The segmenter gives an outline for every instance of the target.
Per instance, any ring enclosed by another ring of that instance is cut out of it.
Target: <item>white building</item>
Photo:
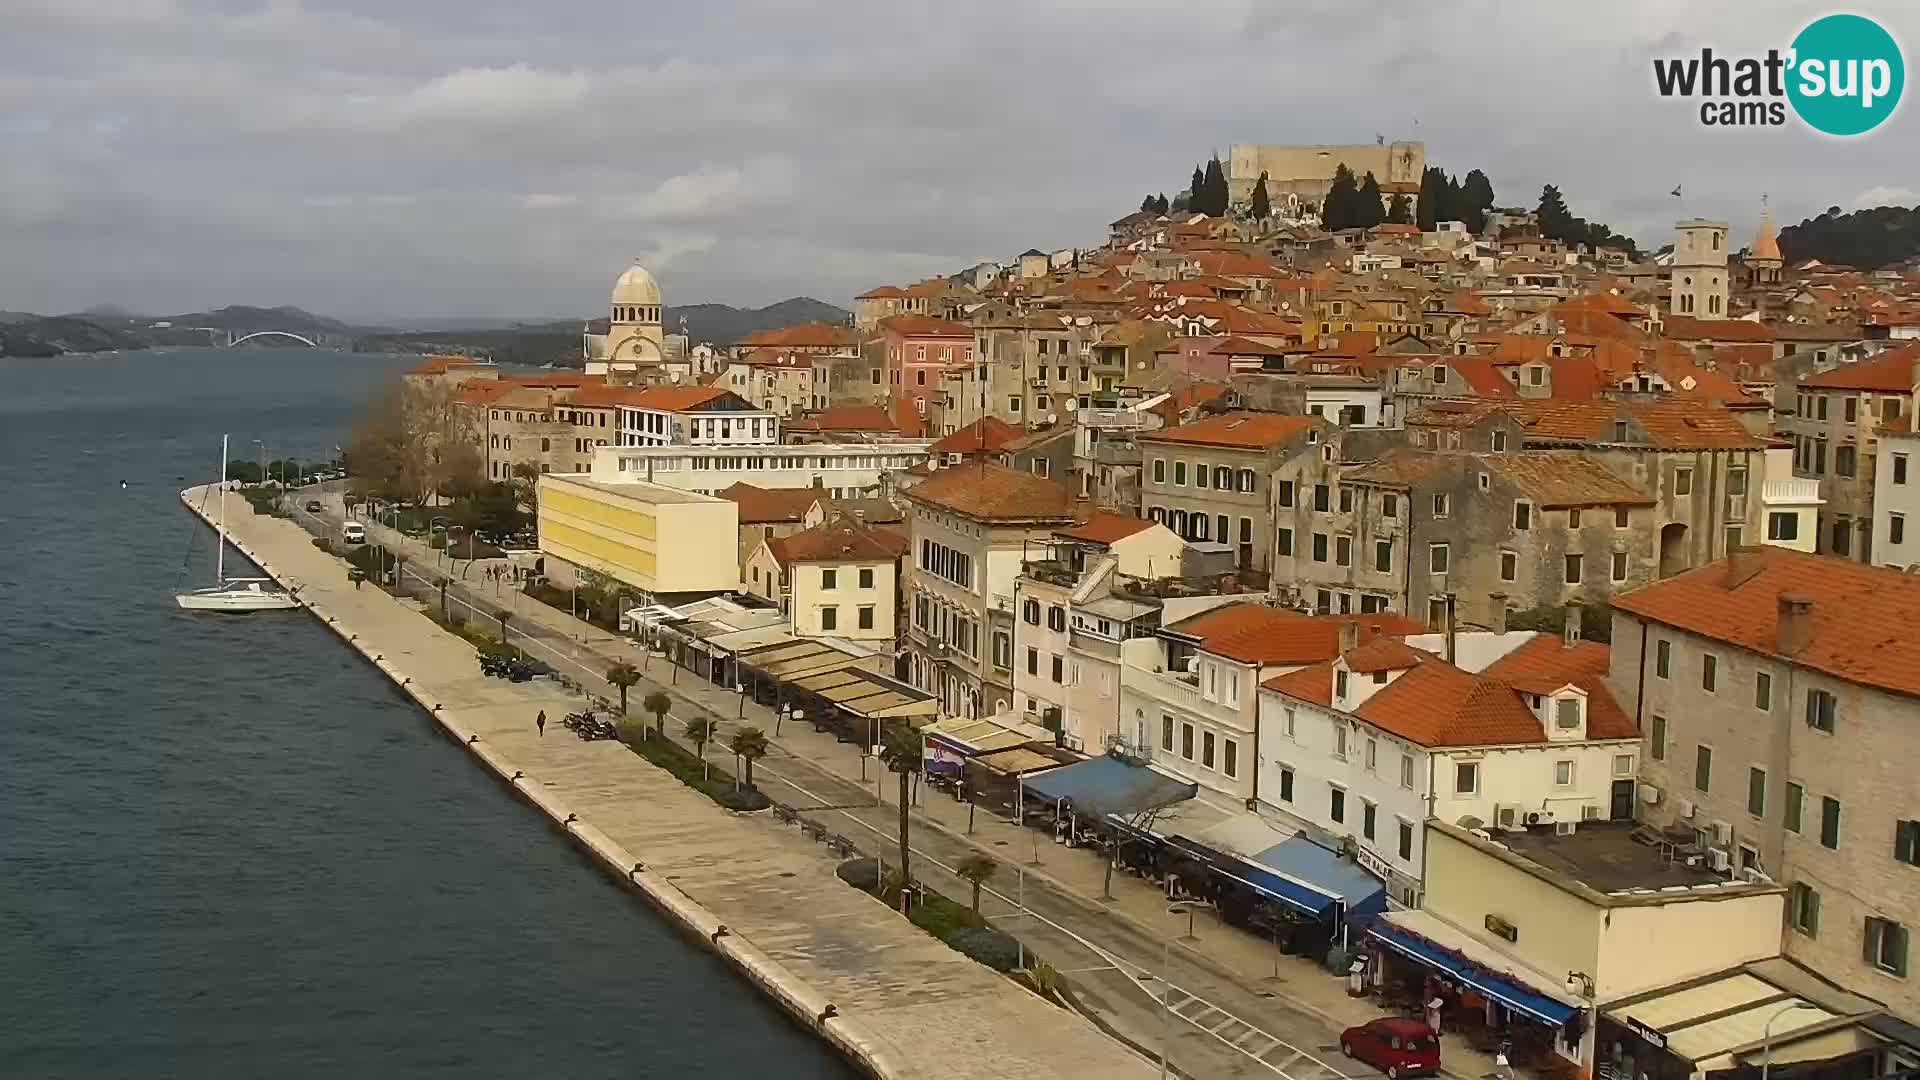
[[[1519,632],[1457,635],[1454,664],[1434,654],[1447,651],[1445,634],[1359,641],[1359,627],[1348,625],[1339,657],[1268,680],[1261,691],[1258,797],[1262,806],[1335,841],[1353,843],[1360,862],[1389,883],[1390,896],[1417,907],[1425,865],[1423,823],[1428,817],[1469,828],[1576,827],[1581,821],[1632,819],[1639,733],[1605,686],[1610,651],[1602,645]]]
[[[1920,565],[1920,519],[1920,433],[1911,430],[1912,422],[1908,420],[1905,431],[1883,426],[1876,450],[1873,502],[1873,536],[1871,549],[1875,563],[1898,568],[1912,568]],[[1920,395],[1916,395],[1915,405],[1920,407]]]
[[[1820,481],[1815,478],[1798,478],[1794,476],[1794,448],[1780,447],[1764,451],[1765,478],[1762,485],[1762,509],[1765,516],[1764,542],[1769,545],[1785,547],[1810,553],[1816,550],[1820,507],[1826,502],[1820,494]]]
[[[771,446],[780,443],[779,415],[757,408],[739,395],[718,387],[665,385],[633,390],[620,400],[616,447],[698,446]]]
[[[910,469],[927,461],[929,441],[920,440],[872,444],[822,444],[730,446],[617,446],[596,449],[591,476],[611,482],[644,480],[684,490],[714,494],[742,481],[764,489],[815,487],[836,498],[852,498],[874,494],[885,474]]]

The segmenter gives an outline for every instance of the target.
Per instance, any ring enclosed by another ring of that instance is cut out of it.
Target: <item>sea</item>
[[[382,677],[302,612],[223,616],[178,611],[171,594],[213,578],[213,536],[179,505],[178,490],[215,477],[224,432],[236,458],[332,458],[370,392],[405,369],[407,358],[302,349],[171,349],[0,363],[0,1078],[761,1077],[851,1079],[852,1068],[594,867],[450,743]],[[229,551],[229,575],[251,569]]]

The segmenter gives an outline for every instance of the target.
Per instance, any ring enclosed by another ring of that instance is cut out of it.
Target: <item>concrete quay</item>
[[[954,1075],[956,1069],[980,1077],[1145,1078],[1155,1066],[1077,1014],[1057,1009],[922,932],[882,904],[836,880],[832,856],[766,814],[731,814],[618,744],[575,740],[557,721],[580,701],[545,680],[516,685],[480,675],[471,645],[439,629],[413,607],[376,588],[354,586],[340,560],[311,546],[311,534],[282,519],[242,513],[226,522],[230,540],[268,575],[296,593],[308,610],[397,684],[452,738],[542,812],[611,875],[632,885],[673,922],[733,964],[800,1023],[820,1034],[863,1070],[886,1080]],[[542,738],[532,720],[543,709],[556,737]],[[196,514],[202,490],[183,491],[181,500]]]

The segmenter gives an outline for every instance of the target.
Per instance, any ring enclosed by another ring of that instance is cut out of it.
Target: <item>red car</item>
[[[1427,1026],[1419,1020],[1395,1017],[1382,1017],[1343,1031],[1340,1040],[1341,1050],[1345,1055],[1382,1069],[1390,1080],[1399,1080],[1403,1077],[1437,1075],[1440,1067],[1440,1052],[1437,1040]]]

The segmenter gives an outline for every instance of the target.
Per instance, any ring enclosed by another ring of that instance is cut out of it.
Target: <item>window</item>
[[[1036,648],[1029,646],[1026,651],[1026,667],[1030,676],[1038,676],[1038,651]]]
[[[1570,554],[1565,557],[1565,581],[1569,584],[1580,584],[1583,578],[1583,569],[1584,557],[1579,554]]]
[[[1567,512],[1568,520],[1568,527],[1576,529],[1581,528],[1581,510],[1578,508],[1569,508]]]
[[[1634,755],[1630,754],[1616,754],[1613,759],[1613,775],[1617,778],[1633,778],[1635,770]]]
[[[1312,561],[1320,563],[1327,562],[1328,550],[1328,536],[1323,533],[1313,533],[1312,538]]]
[[[1187,484],[1187,467],[1186,462],[1175,460],[1173,470],[1173,484],[1178,486]]]
[[[1629,571],[1629,563],[1628,554],[1623,551],[1614,551],[1610,557],[1610,577],[1613,582],[1626,582]]]
[[[1154,459],[1152,466],[1152,480],[1157,484],[1163,484],[1166,480],[1166,461],[1163,459]]]
[[[1411,754],[1403,752],[1400,758],[1400,785],[1407,790],[1415,790],[1415,761]]]
[[[1515,502],[1513,509],[1513,529],[1526,532],[1530,527],[1532,506],[1527,502]]]
[[[1193,725],[1189,723],[1182,723],[1181,728],[1181,751],[1182,757],[1188,760],[1193,760],[1194,730]]]
[[[1868,916],[1865,921],[1865,959],[1875,967],[1890,974],[1904,977],[1907,973],[1908,930],[1901,924],[1875,916]]]
[[[1346,793],[1343,789],[1329,785],[1330,796],[1329,815],[1331,820],[1336,823],[1344,823]]]
[[[1449,496],[1445,493],[1435,493],[1431,498],[1432,518],[1444,518],[1448,516],[1449,508]]]
[[[1803,786],[1797,783],[1789,782],[1784,787],[1783,825],[1786,830],[1797,834],[1802,831],[1805,796]]]
[[[1368,738],[1366,743],[1364,760],[1366,771],[1371,772],[1377,771],[1377,755],[1378,745],[1376,739]]]
[[[1276,481],[1275,488],[1277,506],[1285,507],[1293,507],[1295,503],[1295,485],[1293,480]]]
[[[1291,557],[1294,553],[1292,529],[1283,527],[1276,530],[1276,554],[1282,557]]]
[[[1354,506],[1354,490],[1350,487],[1343,487],[1340,491],[1339,499],[1340,513],[1352,513]]]
[[[1771,676],[1767,672],[1756,673],[1755,682],[1755,707],[1764,711],[1771,709]]]
[[[1377,808],[1375,803],[1362,799],[1362,833],[1364,840],[1373,841],[1376,837],[1376,830]]]
[[[871,605],[863,605],[858,608],[857,621],[858,628],[862,630],[873,630],[875,623],[875,607]]]
[[[1374,562],[1374,569],[1378,572],[1390,572],[1392,568],[1392,555],[1393,547],[1391,541],[1376,541],[1376,546]]]
[[[1223,740],[1222,772],[1229,778],[1237,777],[1237,743],[1231,739]]]
[[[1507,446],[1507,432],[1503,430],[1496,430],[1491,433],[1491,450],[1495,453],[1505,453]]]
[[[1413,833],[1413,827],[1411,823],[1401,819],[1398,823],[1398,855],[1404,861],[1410,861],[1412,857]]]
[[[1344,723],[1336,720],[1334,724],[1334,745],[1333,756],[1344,761],[1348,756],[1348,730]],[[1346,697],[1348,682],[1348,671],[1338,670],[1336,674],[1336,700]]]
[[[1255,491],[1256,483],[1254,470],[1249,469],[1239,469],[1235,475],[1235,490],[1246,493],[1251,493]]]
[[[1500,554],[1500,572],[1501,580],[1505,582],[1513,582],[1517,580],[1517,553],[1503,550]]]
[[[1162,749],[1168,752],[1172,752],[1174,744],[1174,734],[1175,724],[1172,716],[1162,714],[1161,741]]]
[[[1837,475],[1844,477],[1854,477],[1856,472],[1856,448],[1852,445],[1844,444],[1835,448],[1834,457],[1834,470]]]
[[[1671,644],[1669,640],[1662,639],[1656,641],[1655,660],[1655,676],[1665,679],[1670,677],[1671,661]]]
[[[1063,632],[1067,629],[1066,609],[1059,605],[1049,605],[1047,611],[1047,624],[1049,629],[1056,632]]]
[[[1841,803],[1833,797],[1822,797],[1820,842],[1824,847],[1837,850],[1840,836]]]
[[[835,590],[837,581],[837,570],[830,568],[821,570],[821,586],[822,590]]]
[[[1749,815],[1758,818],[1765,818],[1766,787],[1766,771],[1757,767],[1750,767],[1749,771],[1746,808]]]
[[[1896,820],[1894,859],[1911,866],[1920,866],[1920,820]]]
[[[1456,763],[1455,770],[1455,792],[1459,795],[1478,795],[1479,766],[1477,762]]]
[[[837,606],[825,606],[820,609],[822,629],[829,631],[837,629]]]
[[[1837,700],[1832,693],[1822,690],[1813,689],[1808,691],[1806,701],[1806,721],[1808,726],[1830,734],[1835,733]]]
[[[1209,768],[1213,767],[1215,756],[1215,735],[1212,731],[1202,732],[1202,749],[1201,764]]]
[[[1851,396],[1843,400],[1843,420],[1848,423],[1857,423],[1858,400]]]
[[[1575,697],[1555,698],[1555,726],[1560,731],[1576,731],[1580,727],[1581,711],[1581,701]]]
[[[1286,738],[1297,741],[1297,719],[1295,710],[1291,708],[1285,708],[1283,715],[1283,731]]]
[[[1689,468],[1677,468],[1675,474],[1675,494],[1681,496],[1690,495],[1692,490],[1693,470]]]
[[[1343,567],[1351,565],[1352,545],[1352,537],[1345,535],[1335,537],[1335,564]]]
[[[1039,625],[1040,619],[1041,606],[1038,600],[1030,598],[1024,601],[1022,608],[1024,621],[1030,625]]]
[[[1709,792],[1711,785],[1712,759],[1712,748],[1703,745],[1697,748],[1694,775],[1694,785],[1697,790],[1703,793]]]
[[[1704,653],[1701,658],[1701,686],[1704,691],[1711,692],[1716,691],[1717,677],[1717,657],[1710,653]]]
[[[1215,466],[1213,470],[1213,487],[1218,490],[1227,491],[1233,490],[1232,469],[1222,466]]]
[[[1436,574],[1443,574],[1448,572],[1450,567],[1450,557],[1449,548],[1446,543],[1436,543],[1430,545],[1430,572]]]
[[[1392,519],[1397,518],[1397,495],[1393,493],[1381,493],[1381,514],[1383,518]]]
[[[1208,470],[1206,465],[1202,464],[1197,464],[1194,470],[1193,486],[1202,489],[1208,487]]]
[[[1774,541],[1797,541],[1799,518],[1797,512],[1789,511],[1771,511],[1768,518],[1768,539]]]
[[[1051,661],[1050,679],[1057,684],[1063,684],[1063,657],[1058,654],[1052,654]]]
[[[1657,714],[1651,717],[1648,742],[1649,754],[1653,760],[1666,760],[1667,730],[1667,721],[1665,717]]]
[[[1330,487],[1325,484],[1316,484],[1313,490],[1313,510],[1317,512],[1325,512],[1329,510],[1330,502]]]
[[[1817,936],[1819,926],[1820,898],[1818,891],[1803,882],[1795,882],[1791,888],[1789,898],[1789,921],[1795,931],[1809,937]]]
[[[1895,485],[1905,485],[1907,481],[1908,455],[1904,454],[1892,454],[1891,459],[1891,483]]]
[[[1616,529],[1624,529],[1629,527],[1630,521],[1630,511],[1625,508],[1620,508],[1615,511],[1614,520],[1614,525]]]
[[[1889,522],[1888,541],[1892,544],[1904,544],[1904,515],[1900,513],[1889,513]]]
[[[1573,760],[1556,760],[1553,767],[1553,780],[1554,786],[1563,788],[1572,786],[1574,782],[1575,772]]]

